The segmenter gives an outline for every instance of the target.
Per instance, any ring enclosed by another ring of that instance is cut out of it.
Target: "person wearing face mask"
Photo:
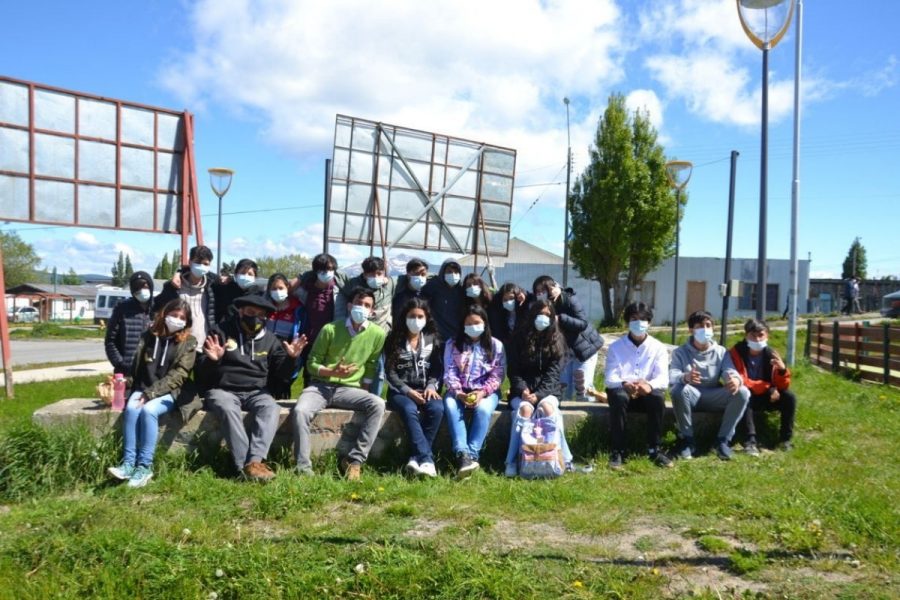
[[[392,322],[397,323],[403,317],[399,315],[410,299],[423,297],[422,291],[428,280],[428,264],[424,261],[417,258],[413,258],[406,263],[406,274],[399,277],[397,281],[396,291],[392,300]]]
[[[165,305],[156,315],[152,325],[141,337],[134,356],[129,387],[131,391],[123,416],[123,433],[124,449],[121,465],[107,469],[109,474],[120,481],[128,481],[128,487],[144,487],[153,476],[152,465],[157,441],[159,417],[179,406],[184,406],[193,401],[195,391],[189,379],[196,357],[196,339],[191,335],[192,313],[189,304],[183,300],[176,298]]]
[[[129,284],[132,297],[117,303],[107,324],[105,336],[105,351],[115,373],[121,373],[127,377],[132,374],[133,361],[140,338],[150,325],[151,320],[152,295],[154,287],[153,279],[147,272],[137,271],[130,277]]]
[[[350,304],[350,297],[356,290],[364,286],[373,292],[374,306],[369,319],[381,327],[386,334],[390,332],[392,325],[392,302],[396,286],[394,279],[388,274],[386,264],[382,258],[371,256],[362,261],[362,274],[346,280],[341,273],[337,283],[339,290],[335,303],[335,320],[343,320],[347,318]],[[384,381],[384,362],[382,356],[377,363],[375,375],[370,385],[370,391],[379,396],[382,392]]]
[[[527,320],[530,305],[534,300],[534,296],[514,283],[509,282],[503,284],[492,297],[487,310],[493,336],[500,340],[506,348],[517,326]]]
[[[754,456],[759,456],[754,418],[754,412],[780,411],[780,448],[786,451],[792,448],[792,439],[797,401],[796,397],[790,389],[791,373],[778,353],[768,345],[769,326],[763,321],[751,318],[744,324],[745,339],[734,346],[725,357],[724,371],[733,377],[740,377],[743,387],[749,390],[750,398],[743,420],[747,434],[746,440],[743,446],[745,453]]]
[[[459,479],[466,477],[479,468],[478,459],[491,422],[492,416],[499,402],[499,392],[505,373],[505,359],[503,343],[492,337],[486,312],[476,303],[467,309],[463,319],[462,327],[455,340],[446,344],[444,355],[445,412],[456,459]],[[473,411],[471,422],[467,431],[464,417],[466,408]]]
[[[275,308],[266,321],[266,328],[282,341],[292,341],[296,339],[301,339],[305,350],[307,339],[302,332],[306,316],[305,308],[296,297],[289,294],[289,283],[285,275],[277,272],[268,279],[266,291]],[[291,386],[298,376],[302,363],[302,353],[290,378],[284,379],[280,378],[274,373],[269,373],[268,388],[275,399],[286,399],[291,398]]]
[[[488,286],[482,278],[474,273],[467,274],[462,282],[462,286],[465,296],[463,307],[464,312],[469,307],[473,305],[477,305],[487,312],[491,303],[492,295]]]
[[[191,307],[193,318],[192,334],[197,341],[197,350],[201,353],[208,328],[216,323],[215,298],[213,291],[213,282],[218,281],[218,275],[209,271],[214,255],[207,246],[199,245],[191,248],[189,254],[189,265],[178,270],[171,280],[164,283],[162,290],[154,299],[152,312],[156,313],[172,300],[178,298],[185,300]]]
[[[611,445],[610,468],[622,468],[626,454],[626,426],[627,412],[641,412],[647,414],[647,440],[650,460],[659,467],[670,467],[674,465],[661,447],[665,401],[665,392],[669,379],[669,352],[662,343],[649,334],[649,326],[653,318],[652,308],[642,302],[628,304],[624,311],[624,317],[628,325],[628,332],[609,346],[605,369],[605,381],[610,413],[609,421]]]
[[[548,300],[552,303],[558,316],[558,323],[566,341],[569,352],[569,358],[564,368],[561,378],[566,387],[565,397],[581,401],[593,401],[596,394],[594,390],[594,381],[599,349],[603,346],[603,339],[591,323],[580,303],[573,293],[563,290],[550,276],[544,275],[535,279],[532,288],[536,298]]]
[[[319,333],[324,326],[334,320],[335,306],[335,297],[337,293],[336,276],[338,266],[335,258],[328,254],[323,253],[317,255],[313,258],[311,270],[301,274],[291,282],[290,288],[292,295],[296,297],[306,309],[306,318],[303,330],[308,342],[303,354],[303,359],[306,359]]]
[[[455,259],[447,259],[442,263],[437,276],[427,281],[422,291],[422,295],[428,302],[440,336],[444,340],[448,341],[456,338],[459,332],[465,295],[462,287],[461,266]]]
[[[506,345],[510,385],[509,390],[509,407],[514,415],[510,433],[510,439],[506,461],[505,475],[510,478],[518,475],[518,459],[521,439],[520,433],[525,420],[548,417],[553,419],[560,434],[564,462],[569,466],[572,461],[572,456],[565,438],[563,419],[559,411],[558,397],[562,390],[560,375],[566,352],[565,342],[556,320],[556,313],[548,300],[536,300],[531,305],[524,318],[516,328],[512,344]]]
[[[238,261],[235,267],[234,274],[225,281],[216,281],[213,286],[213,291],[215,298],[216,323],[234,316],[236,311],[235,300],[243,296],[263,293],[262,289],[257,284],[258,266],[256,262],[249,258],[245,258]]]
[[[275,307],[269,299],[260,294],[239,296],[234,302],[236,313],[211,329],[204,346],[204,353],[196,368],[197,379],[209,386],[204,395],[206,408],[217,416],[222,426],[225,440],[237,470],[245,479],[262,482],[270,481],[276,475],[264,464],[278,426],[280,409],[267,387],[270,373],[287,380],[291,375],[306,340],[300,337],[289,342],[280,340],[264,327],[269,314],[275,311]],[[251,424],[249,432],[245,429],[243,411],[247,411]]]
[[[715,342],[712,316],[709,312],[701,310],[690,314],[688,324],[692,334],[688,341],[673,352],[669,372],[669,385],[678,432],[678,458],[690,459],[695,451],[692,415],[693,411],[719,412],[723,414],[716,442],[716,453],[721,460],[730,460],[734,454],[729,443],[749,401],[750,394],[739,378],[723,371],[726,349]]]
[[[352,482],[361,478],[361,469],[377,436],[386,404],[379,396],[369,391],[385,341],[385,331],[369,319],[375,305],[374,290],[367,286],[347,293],[351,301],[345,309],[349,316],[326,325],[321,331],[309,355],[307,368],[311,379],[302,392],[290,415],[294,436],[294,453],[297,474],[312,475],[310,425],[315,415],[325,408],[340,408],[360,413],[364,418],[352,447],[339,463],[344,476]]]
[[[443,373],[443,347],[435,332],[435,326],[431,317],[427,301],[421,298],[410,298],[395,319],[394,326],[385,343],[386,378],[389,390],[388,406],[402,415],[412,450],[406,469],[412,475],[433,477],[437,475],[433,457],[432,446],[444,414],[444,406],[439,392]]]

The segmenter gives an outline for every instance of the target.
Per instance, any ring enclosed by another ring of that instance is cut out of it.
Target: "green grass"
[[[97,441],[79,429],[42,430],[27,423],[33,408],[60,398],[89,394],[93,380],[17,385],[17,399],[0,402],[0,538],[0,598],[93,597],[263,598],[280,597],[408,598],[658,598],[663,597],[892,598],[900,596],[900,510],[897,501],[900,479],[896,458],[900,433],[900,390],[855,383],[802,364],[795,369],[794,386],[800,400],[795,451],[773,452],[756,459],[740,454],[728,464],[706,455],[664,471],[634,457],[621,472],[598,470],[551,481],[524,482],[482,472],[461,483],[444,476],[432,481],[409,481],[391,470],[364,469],[364,482],[354,485],[335,478],[333,453],[316,465],[318,476],[301,478],[289,474],[289,454],[279,453],[275,465],[280,475],[268,486],[250,485],[216,475],[215,462],[222,457],[178,454],[158,457],[155,480],[142,491],[108,484],[102,471],[118,458],[119,442],[110,436]],[[586,425],[571,436],[576,451],[605,463],[606,435]],[[770,436],[778,427],[770,418],[767,429]]]
[[[103,338],[105,334],[105,329],[88,325],[84,326],[63,326],[56,323],[42,322],[33,324],[31,327],[18,327],[13,331],[10,332],[10,339],[72,339]]]

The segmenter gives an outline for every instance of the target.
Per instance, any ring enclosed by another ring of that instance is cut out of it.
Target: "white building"
[[[718,319],[721,315],[723,300],[719,290],[725,275],[725,258],[703,257],[680,257],[679,264],[678,302],[676,309],[677,321],[683,321],[693,310],[706,309]],[[561,257],[517,238],[511,238],[508,256],[493,258],[494,274],[498,287],[509,280],[530,290],[533,280],[541,275],[549,275],[558,281],[562,281],[563,261]],[[673,302],[673,279],[674,259],[668,259],[657,269],[648,274],[639,289],[634,291],[634,299],[646,302],[654,308],[654,324],[671,323]],[[742,282],[740,296],[729,299],[729,317],[747,317],[755,315],[756,259],[733,259],[731,263],[731,279]],[[767,314],[784,312],[790,283],[790,261],[785,259],[768,259]],[[592,320],[599,321],[604,316],[600,287],[598,281],[581,279],[575,269],[570,267],[568,283]],[[801,260],[799,264],[799,293],[801,312],[805,312],[809,286],[809,260]],[[470,271],[475,265],[474,257],[470,255],[459,259],[465,273]],[[480,255],[477,270],[487,280],[486,258]]]

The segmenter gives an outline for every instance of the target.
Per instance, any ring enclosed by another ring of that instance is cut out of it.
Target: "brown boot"
[[[361,464],[357,462],[351,462],[349,458],[345,457],[340,461],[340,466],[344,476],[349,481],[359,481],[361,478]]]
[[[267,482],[274,478],[275,476],[274,472],[267,466],[260,462],[250,462],[243,469],[243,476],[252,481],[263,482]]]

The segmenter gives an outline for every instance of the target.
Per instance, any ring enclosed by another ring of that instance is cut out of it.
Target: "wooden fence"
[[[837,321],[829,323],[809,320],[805,353],[811,362],[836,372],[845,372],[850,371],[862,379],[900,387],[900,328],[890,327],[888,323],[877,326],[865,326],[857,323],[843,324]]]

